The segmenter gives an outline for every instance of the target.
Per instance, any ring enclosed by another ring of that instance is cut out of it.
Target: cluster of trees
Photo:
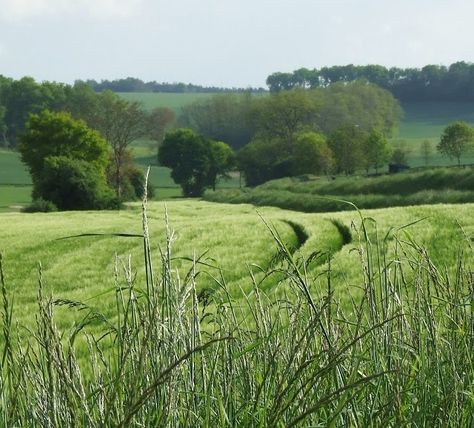
[[[378,168],[389,160],[391,152],[385,137],[390,135],[398,123],[401,113],[400,105],[389,92],[367,82],[356,81],[348,84],[337,83],[326,88],[307,90],[301,88],[273,93],[267,96],[257,96],[249,94],[222,94],[190,105],[184,108],[178,123],[210,138],[224,141],[237,150],[237,167],[244,175],[248,185],[256,185],[268,180],[285,176],[309,173],[316,174],[333,172],[351,174],[357,169]]]
[[[265,92],[265,88],[227,88],[211,86],[204,86],[187,83],[170,83],[151,81],[145,82],[140,79],[131,77],[121,79],[96,81],[92,79],[84,80],[77,80],[75,84],[86,84],[91,87],[94,91],[99,92],[106,90],[111,90],[117,92],[152,92],[175,93],[210,93],[233,92],[244,92],[248,91],[257,92]]]
[[[255,138],[277,137],[291,139],[293,134],[302,130],[313,130],[327,135],[343,124],[354,124],[365,130],[377,128],[389,136],[397,126],[402,112],[399,104],[389,92],[366,82],[357,81],[349,84],[338,83],[325,88],[310,90],[297,89],[275,93],[265,96],[248,93],[242,94],[221,94],[196,102],[184,107],[177,123],[182,127],[188,127],[210,138],[222,140],[229,144],[235,149],[239,149]]]
[[[4,146],[20,149],[24,161],[30,169],[34,186],[33,197],[53,202],[60,209],[80,209],[118,206],[123,201],[140,197],[143,191],[144,177],[141,171],[134,162],[129,145],[139,137],[161,142],[166,131],[176,120],[175,113],[167,108],[157,108],[147,113],[139,103],[126,101],[111,91],[95,92],[88,85],[78,84],[73,86],[49,82],[38,83],[27,77],[17,80],[0,77],[0,132]],[[93,160],[77,156],[76,150],[81,150],[80,145],[94,145],[92,135],[98,136],[105,141],[106,161],[96,165]],[[61,187],[59,179],[65,179],[66,187]],[[66,148],[75,147],[72,156]],[[71,184],[71,180],[81,186],[75,188]],[[43,150],[49,143],[52,151]],[[114,197],[110,198],[110,188]]]
[[[165,132],[176,120],[175,113],[167,108],[159,108],[149,112],[145,112],[138,103],[125,102],[110,90],[97,93],[89,86],[83,83],[78,83],[70,85],[54,82],[45,82],[39,83],[30,77],[26,77],[16,80],[0,76],[0,144],[7,147],[16,148],[19,136],[25,131],[25,124],[30,114],[37,114],[44,110],[69,112],[73,117],[85,120],[88,125],[102,132],[112,125],[105,123],[113,121],[119,124],[119,121],[112,120],[113,110],[128,110],[141,125],[135,129],[132,134],[136,135],[139,127],[141,136],[157,141],[161,141]]]
[[[271,92],[276,92],[296,88],[314,88],[325,87],[336,82],[350,82],[360,79],[364,79],[390,91],[395,97],[402,101],[474,101],[474,63],[467,63],[462,61],[454,63],[447,67],[440,65],[427,65],[421,68],[399,68],[395,67],[389,68],[379,65],[356,66],[351,64],[342,66],[323,67],[319,69],[312,69],[302,68],[290,73],[277,72],[269,75],[266,82]]]

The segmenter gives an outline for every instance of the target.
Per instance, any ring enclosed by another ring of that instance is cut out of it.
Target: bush
[[[41,197],[52,202],[61,210],[82,209],[98,209],[117,208],[119,204],[112,190],[107,184],[104,176],[92,165],[85,161],[68,158],[59,156],[59,157],[52,156],[45,159],[44,167],[41,178],[37,181],[33,197]]]
[[[39,197],[40,198],[35,199],[32,203],[22,209],[22,212],[28,213],[43,212],[53,212],[57,211],[57,209],[56,205],[52,202]]]

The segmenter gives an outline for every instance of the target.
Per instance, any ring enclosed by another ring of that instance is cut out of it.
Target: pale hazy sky
[[[174,82],[180,81],[206,85],[231,86],[265,86],[265,79],[271,72],[336,65],[377,63],[388,66],[421,66],[429,63],[446,65],[459,60],[474,61],[474,0],[163,0],[0,0],[0,74],[16,78],[27,75],[39,80],[53,80],[71,83],[76,79],[110,79],[131,76],[147,80]]]

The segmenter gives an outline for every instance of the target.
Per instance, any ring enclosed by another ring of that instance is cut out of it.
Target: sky
[[[0,0],[0,74],[16,79],[28,75],[39,81],[48,80],[70,83],[77,79],[113,79],[131,76],[147,81],[192,83],[209,86],[242,87],[265,87],[266,77],[275,71],[290,72],[301,67],[318,68],[325,66],[351,64],[381,64],[386,66],[419,67],[428,64],[448,65],[457,61],[474,62],[474,38],[472,32],[472,19],[474,15],[474,2],[470,0],[166,0]]]

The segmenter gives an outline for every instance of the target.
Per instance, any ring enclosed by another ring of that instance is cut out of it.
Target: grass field
[[[430,142],[432,149],[432,153],[427,157],[428,165],[438,166],[455,165],[455,160],[448,158],[437,153],[436,148],[444,128],[450,123],[457,120],[462,120],[474,126],[474,103],[463,103],[441,102],[432,103],[426,102],[422,103],[409,103],[401,105],[405,113],[401,122],[398,135],[392,139],[392,143],[396,146],[401,142],[406,144],[410,151],[408,155],[408,164],[413,167],[426,166],[425,158],[422,154],[421,147],[422,143],[426,140]],[[468,164],[474,164],[474,152],[463,157],[463,163]]]
[[[141,225],[139,204],[134,204],[127,210],[115,212],[72,212],[41,214],[0,214],[2,229],[0,251],[4,253],[6,279],[16,291],[16,304],[24,308],[24,322],[29,319],[35,304],[38,262],[42,263],[43,274],[47,289],[57,297],[86,301],[106,312],[114,310],[114,268],[116,256],[120,258],[119,271],[130,253],[138,283],[143,280],[142,241],[136,238],[116,237],[107,234],[119,233],[140,234]],[[206,253],[205,260],[209,265],[221,267],[232,296],[240,296],[250,285],[248,274],[249,262],[267,269],[276,251],[270,234],[252,206],[216,204],[189,200],[167,202],[170,223],[177,235],[174,251],[175,257],[191,257]],[[376,219],[380,237],[416,220],[425,219],[410,231],[419,243],[427,246],[434,261],[451,267],[464,242],[461,226],[470,237],[474,232],[473,204],[455,206],[425,206],[366,211],[366,215]],[[288,221],[301,226],[308,238],[299,250],[300,254],[307,256],[316,251],[333,253],[334,285],[342,298],[348,286],[356,284],[360,276],[358,255],[351,251],[355,244],[345,246],[338,228],[329,220],[338,219],[348,228],[360,223],[357,212],[322,214],[306,214],[272,208],[262,208],[261,212],[265,219],[274,223],[290,247],[298,246],[298,238]],[[153,202],[149,210],[150,228],[153,239],[153,249],[162,244],[165,231],[163,203]],[[208,277],[200,280],[200,289],[213,286],[214,282]],[[106,234],[102,236],[79,237],[61,240],[57,239],[88,233]],[[67,311],[62,319],[63,327],[72,321]],[[219,276],[218,270],[209,267],[209,274]],[[276,285],[269,279],[263,289]],[[371,235],[376,240],[375,229],[370,225]],[[181,260],[179,266],[189,266],[189,262]],[[387,242],[395,238],[392,233]],[[446,246],[446,242],[453,242],[452,246]]]

